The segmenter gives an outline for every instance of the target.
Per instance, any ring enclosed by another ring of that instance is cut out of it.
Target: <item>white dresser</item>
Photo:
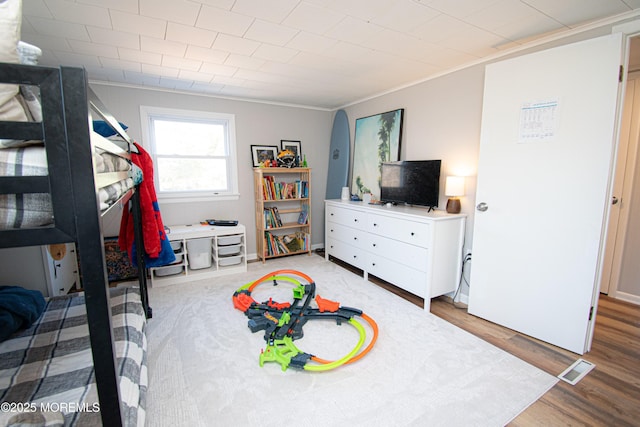
[[[460,281],[463,255],[463,249],[466,214],[448,214],[442,210],[429,212],[426,208],[403,206],[371,205],[358,202],[335,200],[325,200],[325,258],[332,256],[363,270],[365,280],[371,274],[425,299],[424,309],[429,311],[431,298],[455,291]]]

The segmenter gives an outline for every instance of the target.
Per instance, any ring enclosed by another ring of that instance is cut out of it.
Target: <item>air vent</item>
[[[559,375],[558,374],[558,378],[574,386],[577,383],[593,369],[594,369],[596,365],[582,359],[579,359],[575,362]]]

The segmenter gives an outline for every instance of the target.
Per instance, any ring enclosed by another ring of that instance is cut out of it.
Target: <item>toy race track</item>
[[[264,338],[268,346],[260,354],[260,367],[266,362],[280,363],[283,372],[289,367],[311,371],[327,371],[357,361],[369,352],[377,340],[378,328],[374,320],[358,309],[340,306],[340,303],[321,298],[316,292],[315,282],[307,275],[298,271],[289,269],[274,271],[236,290],[232,298],[234,307],[243,312],[249,318],[248,326],[252,332],[264,331]],[[345,321],[359,332],[359,339],[355,347],[344,356],[336,360],[326,360],[299,350],[293,342],[303,336],[303,327],[308,320],[326,319],[335,320],[339,326]],[[258,286],[265,283],[278,284],[278,282],[287,282],[293,284],[293,302],[277,303],[272,298],[262,303],[255,302],[250,293]],[[355,317],[359,317],[368,323],[374,333],[366,349],[362,349],[367,337],[365,328]],[[317,307],[310,307],[313,300]]]

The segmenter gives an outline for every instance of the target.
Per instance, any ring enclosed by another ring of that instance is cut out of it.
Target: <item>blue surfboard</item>
[[[345,110],[338,110],[334,118],[330,145],[328,170],[326,192],[326,199],[339,199],[341,196],[341,188],[349,185],[347,183],[349,170],[350,150],[350,136],[348,119]]]

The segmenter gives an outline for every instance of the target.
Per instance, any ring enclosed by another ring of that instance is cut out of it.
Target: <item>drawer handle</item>
[[[375,243],[371,244],[374,246],[372,247],[376,247],[376,244]]]
[[[358,240],[357,237],[352,238],[356,241]]]
[[[379,225],[376,223],[374,223],[373,226],[376,227]]]
[[[413,236],[416,234],[413,232],[410,233],[412,237]]]
[[[357,255],[354,255],[353,258],[356,259],[357,257]]]
[[[372,266],[375,266],[376,264],[377,263],[372,263]]]
[[[334,214],[332,213],[330,213],[330,216],[334,216]]]
[[[358,222],[358,219],[354,219],[354,222]]]
[[[334,232],[334,230],[332,229],[329,231]]]

